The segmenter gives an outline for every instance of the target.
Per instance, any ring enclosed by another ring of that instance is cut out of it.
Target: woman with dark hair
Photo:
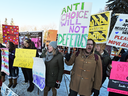
[[[15,72],[19,69],[17,67],[13,67],[13,63],[15,56],[15,45],[11,42],[9,41],[8,43],[7,41],[6,48],[10,49],[9,50],[9,73],[10,71],[9,78],[8,76],[9,82],[8,86],[10,89],[11,85],[13,88],[15,88],[17,84],[17,73]],[[13,83],[12,81],[13,79]],[[12,85],[13,85],[14,86],[12,86]]]
[[[34,88],[33,80],[32,69],[26,68],[21,68],[25,79],[24,83],[27,83],[29,80],[30,85],[27,90],[27,91],[32,92]],[[35,49],[35,48],[32,41],[30,39],[26,38],[24,41],[24,47],[22,48],[27,49]],[[36,53],[36,57],[40,56],[39,55],[37,51]]]

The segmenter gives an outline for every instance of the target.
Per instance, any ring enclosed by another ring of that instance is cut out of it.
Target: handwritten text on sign
[[[13,66],[27,68],[32,68],[33,64],[33,57],[37,56],[36,55],[36,49],[16,49],[15,57]]]
[[[128,31],[128,14],[120,14],[115,25],[109,38],[107,42],[107,45],[118,47],[124,48],[128,48],[128,35],[127,37]]]
[[[112,63],[112,67],[111,71],[110,78],[108,86],[108,90],[107,88],[108,91],[117,93],[124,94],[128,95],[128,91],[127,93],[128,87],[128,62],[119,62],[113,61]]]
[[[33,60],[34,60],[33,69],[33,82],[42,92],[45,86],[45,72],[46,68],[45,70],[45,64],[42,58],[34,57]]]
[[[58,45],[63,46],[73,47],[84,48],[86,47],[87,40],[89,27],[90,19],[91,7],[91,3],[87,3],[84,2],[80,3],[76,3],[71,5],[64,8],[63,9],[61,13],[60,24],[59,23],[58,39]]]

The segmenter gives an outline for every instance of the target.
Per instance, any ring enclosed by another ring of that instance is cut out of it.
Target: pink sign
[[[112,61],[112,69],[111,70],[109,82],[107,90],[111,92],[123,94],[128,95],[128,62],[122,62]]]

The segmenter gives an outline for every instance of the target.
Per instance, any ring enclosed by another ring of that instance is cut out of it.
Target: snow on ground
[[[16,87],[14,88],[12,88],[10,89],[18,95],[21,96],[43,96],[43,91],[41,91],[35,86],[33,91],[31,92],[27,92],[27,88],[29,87],[29,84],[23,85],[23,83],[24,79],[23,74],[21,70],[21,68],[19,68],[19,76],[17,82],[18,83]],[[68,96],[69,90],[70,76],[71,75],[68,75],[64,74],[63,77],[60,88],[57,90],[57,96]],[[108,79],[106,79],[106,80],[103,85],[103,86],[100,91],[100,95],[98,96],[108,96],[108,92],[106,88],[107,88],[108,83]],[[71,70],[72,68],[72,66],[68,66],[65,64],[64,66],[65,70]],[[5,83],[7,86],[9,82],[7,77],[6,75],[6,79]],[[48,96],[52,96],[52,90],[50,90],[48,94]]]

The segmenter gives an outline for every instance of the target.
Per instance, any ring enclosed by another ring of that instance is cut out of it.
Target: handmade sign
[[[10,88],[7,87],[5,83],[2,83],[1,94],[3,96],[19,96],[17,94],[13,92]]]
[[[124,48],[128,48],[128,14],[120,14],[115,25],[109,38],[107,42],[107,45],[118,47]]]
[[[108,36],[109,32],[110,23],[111,17],[111,11],[107,11],[105,12],[93,15],[91,15],[90,23],[89,30],[88,39],[92,39],[97,43],[106,43],[107,41]]]
[[[57,30],[48,30],[48,33],[46,41],[46,45],[47,45],[52,41],[56,41],[57,37]]]
[[[15,57],[14,61],[13,66],[19,67],[28,68],[32,69],[33,65],[33,57],[37,56],[36,55],[36,49],[19,49],[17,48],[15,53]]]
[[[29,37],[34,43],[36,48],[41,50],[43,46],[43,31],[36,31],[32,32],[20,32],[19,35],[19,47],[23,47],[24,46],[23,43],[24,39]]]
[[[33,72],[33,82],[42,92],[45,86],[45,69],[46,71],[45,66],[43,59],[42,58],[34,57],[33,58],[34,61],[33,66],[33,70],[32,68]]]
[[[6,44],[8,40],[12,42],[16,45],[18,45],[19,41],[19,27],[17,26],[10,25],[6,25],[2,24],[3,32],[3,43]]]
[[[111,92],[123,94],[128,95],[128,62],[122,62],[112,61],[112,67],[110,75],[109,84],[108,85],[108,89],[107,90]]]
[[[60,21],[59,26],[58,36],[58,40],[57,45],[62,46],[73,47],[82,48],[86,48],[87,41],[88,35],[89,26],[90,20],[91,9],[92,3],[88,3],[83,2],[79,3],[71,4],[70,6],[66,6],[66,7],[62,9]]]
[[[0,48],[1,50],[2,63],[1,67],[1,71],[7,74],[8,76],[9,74],[9,52],[7,48]]]

